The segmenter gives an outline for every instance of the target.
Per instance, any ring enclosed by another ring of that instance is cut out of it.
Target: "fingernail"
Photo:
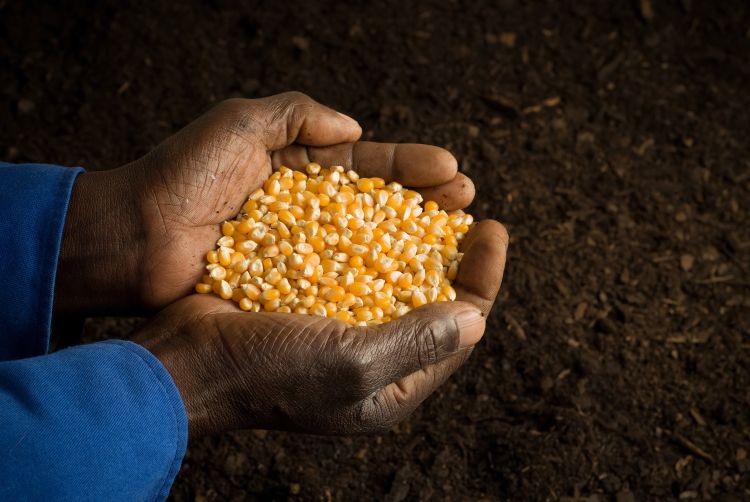
[[[472,346],[476,344],[482,337],[485,327],[485,319],[479,310],[468,310],[462,312],[457,315],[456,320],[460,335],[460,348]]]

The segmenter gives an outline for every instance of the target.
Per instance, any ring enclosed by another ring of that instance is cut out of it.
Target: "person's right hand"
[[[504,226],[487,219],[474,226],[461,245],[465,253],[454,285],[459,301],[434,303],[419,308],[396,320],[374,327],[353,327],[334,319],[294,314],[240,312],[232,303],[207,295],[194,295],[167,307],[134,338],[158,357],[172,376],[182,396],[187,411],[191,438],[242,428],[276,429],[321,434],[349,434],[385,431],[408,415],[466,360],[485,330],[485,319],[493,304],[503,276],[508,238]]]
[[[419,191],[426,200],[435,200],[446,211],[466,208],[474,197],[474,186],[466,176],[457,171],[457,160],[447,151],[432,145],[379,143],[358,140],[361,130],[356,122],[296,91],[260,99],[233,99],[222,102],[165,141],[144,157],[113,170],[80,174],[72,191],[58,264],[55,297],[55,312],[72,314],[110,314],[128,309],[140,313],[158,310],[191,293],[205,272],[205,255],[221,236],[221,222],[235,217],[247,199],[281,164],[297,169],[313,161],[326,166],[341,165],[367,177],[378,176]]]

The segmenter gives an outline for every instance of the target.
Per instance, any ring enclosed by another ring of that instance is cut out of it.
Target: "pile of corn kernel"
[[[214,293],[222,298],[236,302],[242,310],[256,312],[263,311],[308,314],[336,318],[351,324],[366,325],[387,322],[429,302],[455,300],[456,292],[451,285],[462,257],[457,247],[474,220],[469,214],[448,214],[432,200],[421,206],[422,195],[395,182],[387,183],[381,178],[360,178],[357,173],[339,166],[323,169],[316,162],[306,165],[306,173],[283,168],[273,173],[263,186],[252,193],[235,220],[224,222],[217,249],[207,252],[207,273],[196,287],[198,293]]]

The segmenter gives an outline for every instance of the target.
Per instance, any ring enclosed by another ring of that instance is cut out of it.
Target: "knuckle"
[[[364,348],[361,344],[349,344],[341,352],[338,363],[340,368],[339,373],[340,382],[345,382],[350,397],[357,400],[365,398],[372,395],[376,390],[376,368],[371,356]]]
[[[250,106],[251,101],[241,98],[229,98],[221,102],[217,107],[221,114],[227,130],[232,133],[242,134],[257,131],[257,120],[252,106]]]
[[[299,91],[288,91],[279,95],[280,101],[290,105],[304,104],[313,101],[310,97],[303,93]]]
[[[297,122],[299,118],[303,117],[314,105],[314,101],[310,97],[303,93],[298,91],[290,91],[281,95],[276,108],[280,114],[291,118],[293,122]]]
[[[217,105],[218,107],[230,110],[234,110],[244,106],[247,100],[243,98],[239,98],[235,97],[236,98],[228,98],[223,100]]]
[[[385,400],[378,396],[373,396],[371,400],[362,403],[359,409],[357,420],[357,427],[361,433],[368,434],[383,434],[389,431],[398,421],[393,411]]]
[[[439,357],[438,353],[440,344],[439,341],[442,337],[444,329],[443,323],[437,319],[431,318],[424,321],[417,326],[417,332],[415,338],[417,352],[420,366],[425,367],[433,364],[437,362]]]

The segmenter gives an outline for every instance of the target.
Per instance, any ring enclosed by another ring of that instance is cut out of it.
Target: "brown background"
[[[500,219],[513,237],[505,283],[484,339],[469,363],[407,422],[380,438],[322,438],[244,431],[192,444],[172,493],[176,500],[276,499],[331,500],[501,499],[552,500],[569,497],[592,500],[747,500],[750,495],[750,173],[750,9],[745,1],[490,2],[464,1],[310,2],[293,6],[283,2],[137,2],[127,7],[116,1],[46,4],[0,1],[0,156],[11,161],[45,161],[106,170],[141,155],[219,100],[231,96],[261,96],[296,88],[359,119],[369,139],[434,143],[452,150],[478,186],[475,217]],[[88,336],[129,336],[138,321],[104,319],[88,323]]]

